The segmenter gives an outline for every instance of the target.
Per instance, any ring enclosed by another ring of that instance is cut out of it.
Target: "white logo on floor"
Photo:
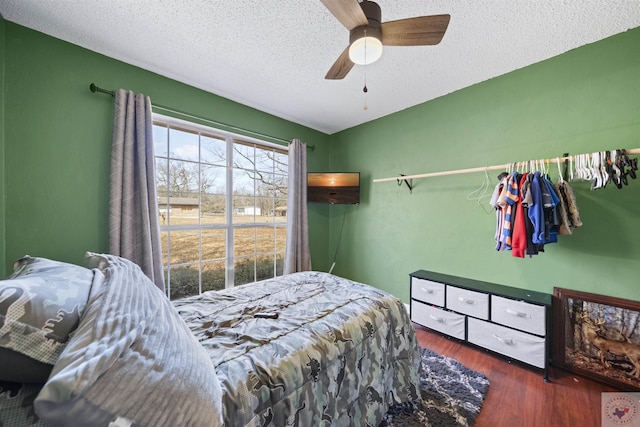
[[[602,427],[613,427],[617,426],[636,427],[640,427],[640,393],[620,392],[603,392],[601,397],[602,417],[601,423]]]

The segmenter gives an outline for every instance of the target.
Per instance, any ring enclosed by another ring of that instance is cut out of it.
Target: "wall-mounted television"
[[[360,200],[360,172],[309,172],[307,175],[307,202],[314,202],[336,204],[359,204]]]

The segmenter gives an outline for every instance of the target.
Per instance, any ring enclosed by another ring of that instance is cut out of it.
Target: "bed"
[[[87,268],[40,258],[25,257],[17,263],[14,274],[0,286],[0,362],[0,397],[0,425],[72,426],[377,426],[391,405],[417,399],[418,388],[419,347],[405,308],[400,300],[373,287],[321,272],[297,273],[221,291],[213,291],[171,302],[148,280],[136,265],[117,256],[87,253]],[[43,306],[50,310],[37,321],[30,318]],[[19,285],[24,288],[19,299],[12,289]],[[37,352],[31,351],[38,340],[42,341]],[[20,309],[3,310],[3,305]]]

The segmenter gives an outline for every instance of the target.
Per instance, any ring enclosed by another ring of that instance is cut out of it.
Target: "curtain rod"
[[[462,174],[495,170],[507,170],[507,168],[516,164],[529,163],[527,162],[514,162],[505,164],[482,167],[478,167],[466,169],[453,170],[429,173],[413,175],[400,175],[396,177],[373,179],[373,182],[404,181],[413,179],[417,179]],[[569,156],[565,155],[564,157],[549,159],[544,159],[544,163],[559,163],[575,157],[576,156]],[[640,148],[625,150],[627,154],[633,155],[634,154],[640,154]]]
[[[219,122],[210,119],[195,115],[171,108],[157,104],[152,104],[152,107],[178,114],[184,116],[189,117],[208,122],[217,126],[222,126],[237,131],[245,133],[249,133],[262,138],[266,138],[282,142],[288,145],[289,141],[276,137],[249,130]],[[101,88],[92,83],[91,83],[89,89],[94,93],[98,92],[107,94],[115,97],[115,91]],[[315,145],[309,145],[306,147],[312,151],[315,151]]]

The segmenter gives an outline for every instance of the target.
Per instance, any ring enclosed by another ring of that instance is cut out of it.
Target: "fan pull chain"
[[[368,107],[366,100],[366,95],[368,91],[367,85],[366,82],[367,59],[366,29],[364,30],[365,44],[364,57],[365,61],[364,70],[364,84],[363,91],[365,95],[364,96],[364,104],[363,109],[367,111]]]
[[[363,109],[366,110],[368,109],[368,106],[366,100],[366,95],[368,91],[368,89],[366,85],[366,68],[365,71],[365,84],[363,88],[364,96],[364,104]]]

